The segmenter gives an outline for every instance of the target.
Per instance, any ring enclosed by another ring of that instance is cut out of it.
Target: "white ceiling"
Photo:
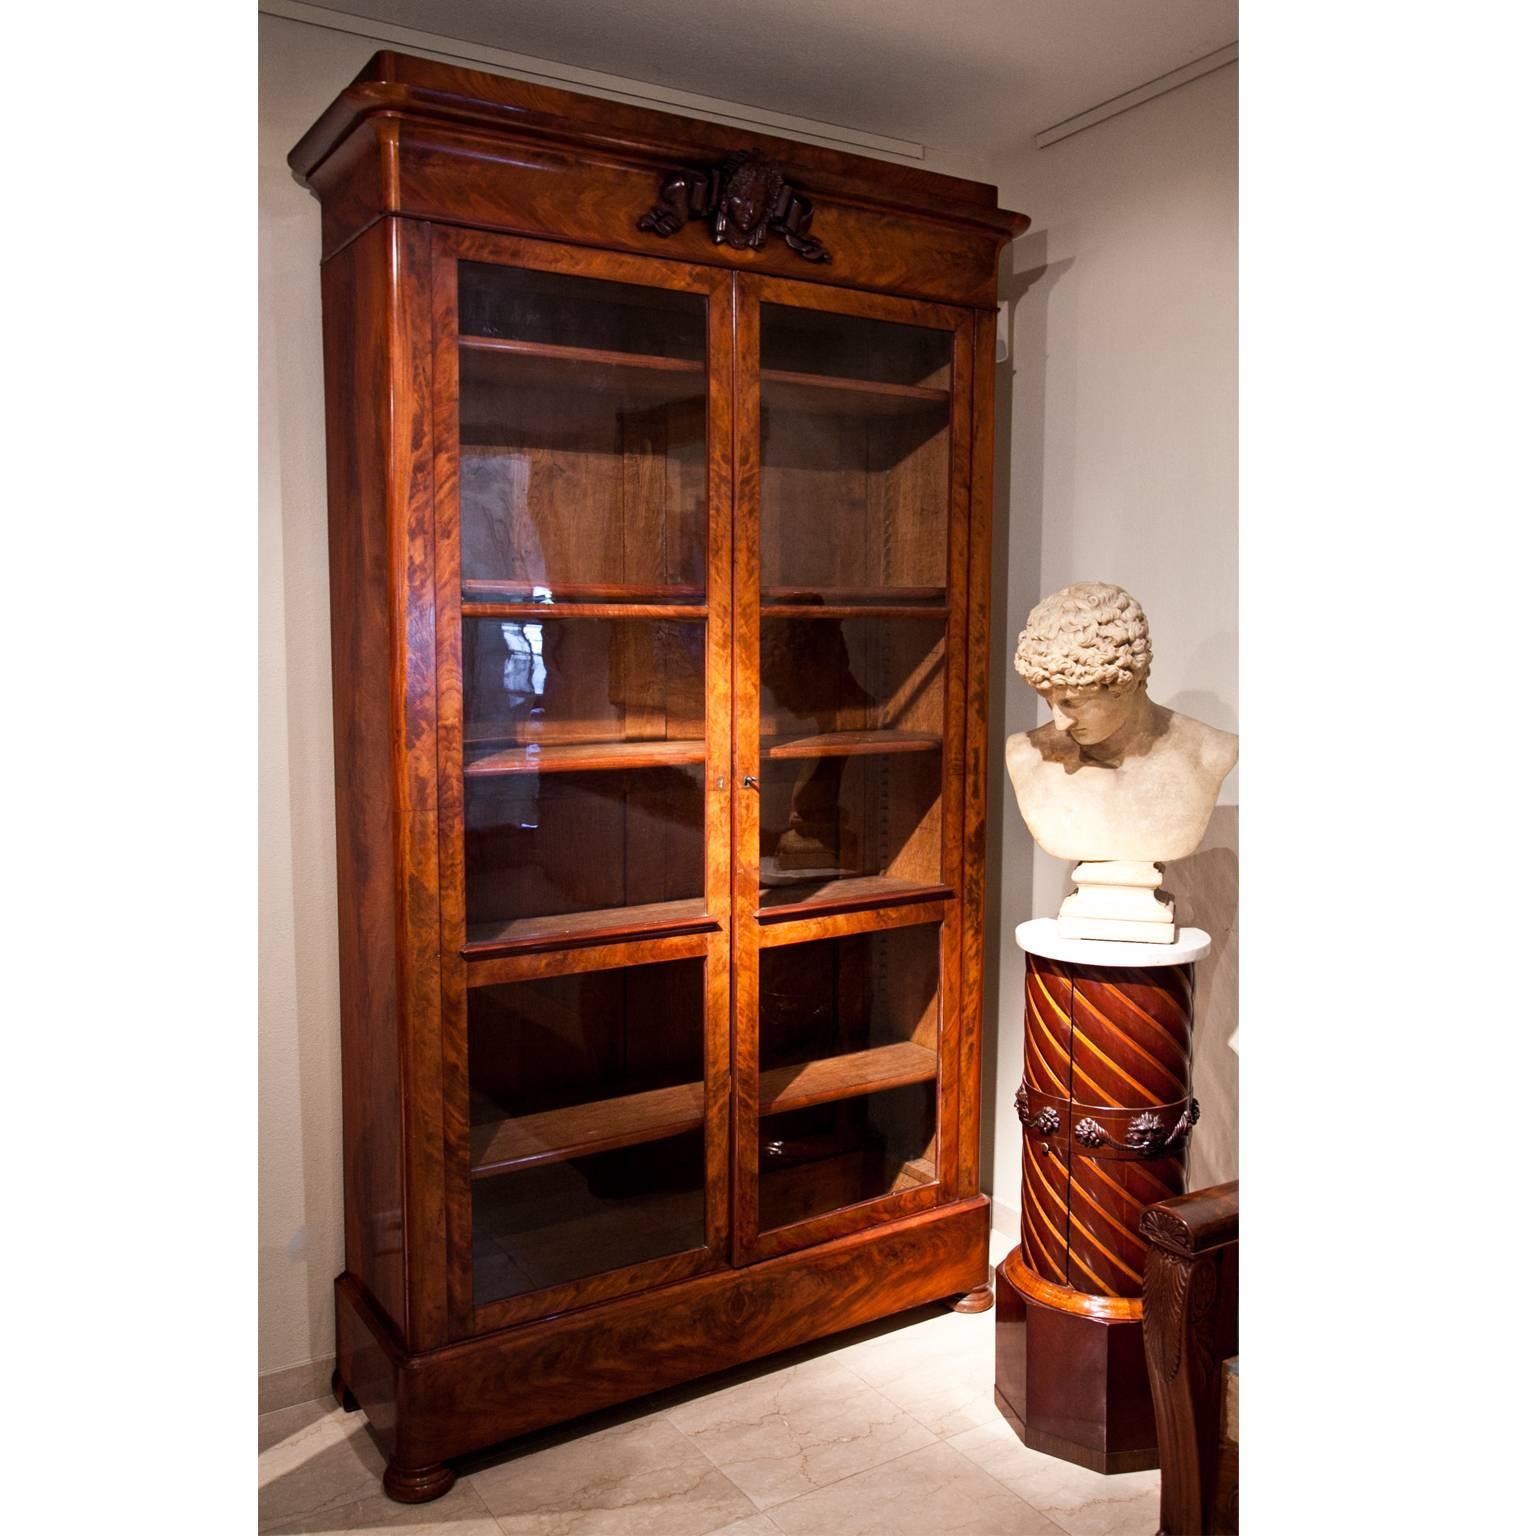
[[[328,9],[549,60],[918,142],[953,152],[989,155],[1024,148],[1036,132],[1237,41],[1237,0],[320,0]]]

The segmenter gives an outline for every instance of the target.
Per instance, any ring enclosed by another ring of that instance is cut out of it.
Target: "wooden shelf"
[[[665,933],[711,931],[720,926],[707,912],[704,897],[638,905],[470,926],[462,955],[471,960],[510,953],[604,943],[625,938],[654,936]]]
[[[868,1050],[820,1059],[762,1072],[759,1084],[759,1113],[763,1116],[782,1113],[934,1079],[937,1074],[937,1052],[912,1042],[902,1042]]]
[[[460,442],[471,449],[493,450],[519,443],[515,398],[534,394],[578,403],[586,411],[647,409],[676,406],[704,411],[708,382],[703,361],[499,338],[460,337]]]
[[[536,621],[559,619],[680,619],[703,623],[707,616],[703,605],[694,604],[499,602],[464,601],[461,605],[461,615],[465,618],[519,619]]]
[[[950,403],[949,388],[891,383],[838,376],[769,369],[761,372],[762,402],[765,407],[825,414],[882,415],[910,414]]]
[[[911,1188],[920,1187],[937,1182],[938,1172],[934,1161],[926,1159],[914,1159],[905,1163],[892,1185],[891,1192],[895,1193]]]
[[[629,352],[576,347],[518,339],[460,336],[460,347],[466,351],[516,356],[548,364],[586,368],[612,366],[662,372],[688,373],[703,376],[705,369],[703,361]]]
[[[864,1177],[861,1151],[856,1148],[828,1159],[796,1163],[760,1170],[759,1207],[763,1237],[776,1237],[819,1219],[868,1206],[905,1191],[936,1183],[938,1176],[934,1161],[923,1158],[909,1159],[897,1170],[884,1187],[873,1187]]]
[[[761,739],[761,755],[764,759],[779,760],[921,752],[936,750],[942,746],[942,737],[937,734],[900,731],[891,729],[859,730],[797,736],[768,736]]]
[[[832,604],[837,605],[905,605],[932,604],[935,612],[942,612],[948,590],[943,586],[872,586],[847,587],[800,585],[765,587],[760,597],[764,604],[804,606]]]
[[[704,740],[655,740],[582,743],[552,745],[534,744],[507,749],[464,763],[465,778],[494,777],[521,774],[538,774],[633,769],[700,763],[706,759]]]
[[[697,1129],[703,1125],[705,1104],[703,1083],[694,1083],[470,1126],[470,1177],[480,1178],[644,1143]]]
[[[526,605],[552,606],[594,602],[608,604],[625,603],[675,605],[688,603],[702,605],[706,594],[701,587],[684,584],[663,584],[643,585],[610,583],[536,582],[527,579],[515,580],[466,579],[462,583],[462,594],[465,600]]]
[[[779,922],[812,915],[918,902],[953,897],[954,891],[950,885],[920,883],[886,877],[871,876],[823,880],[761,888],[756,916],[763,922]]]
[[[761,605],[760,618],[816,619],[907,618],[944,620],[948,613],[948,604],[918,605],[894,604],[822,604],[775,603]]]

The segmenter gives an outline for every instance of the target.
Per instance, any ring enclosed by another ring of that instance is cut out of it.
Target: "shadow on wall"
[[[1238,1060],[1236,1046],[1238,1012],[1238,807],[1218,805],[1196,854],[1168,866],[1163,885],[1174,894],[1179,923],[1204,928],[1212,937],[1211,954],[1196,967],[1193,1091],[1200,1103],[1201,1119],[1190,1140],[1188,1188],[1192,1190],[1238,1178]]]
[[[1024,959],[1013,938],[1013,927],[1028,917],[1052,915],[1072,888],[1069,863],[1038,854],[1017,809],[1005,769],[1005,738],[1038,723],[1038,704],[1011,668],[1018,630],[1042,592],[1044,559],[1047,314],[1051,292],[1073,266],[1074,258],[1051,262],[1048,231],[1040,231],[1013,243],[1005,253],[998,293],[1008,304],[1008,360],[997,368],[991,596],[984,996],[984,1073],[980,1134],[984,1186],[1011,1220],[1018,1200],[1019,1134],[1012,1097],[1021,1072]],[[1177,897],[1180,921],[1212,933],[1212,954],[1197,967],[1194,1084],[1203,1118],[1191,1142],[1190,1189],[1237,1177],[1237,1056],[1231,1044],[1237,1020],[1237,807],[1218,806],[1198,852],[1168,868],[1165,884]],[[1213,694],[1190,691],[1161,703],[1223,729],[1236,730],[1235,710]],[[1197,675],[1209,674],[1235,647],[1235,636],[1225,631],[1205,639],[1189,662]],[[1053,454],[1071,463],[1072,414],[1059,408],[1052,424]],[[1054,362],[1057,401],[1070,401],[1073,352],[1068,346]],[[1053,504],[1053,516],[1071,518],[1072,506]],[[1054,496],[1072,495],[1057,478]]]
[[[1006,304],[1008,361],[996,365],[996,378],[988,713],[986,868],[983,1005],[984,1067],[980,1130],[980,1165],[985,1183],[997,1165],[998,1137],[1015,1138],[1018,1130],[1011,1105],[1018,1067],[1002,1044],[1013,1032],[1000,1026],[1001,998],[1022,997],[1023,958],[1013,941],[1013,928],[1031,915],[1035,849],[1015,806],[1005,767],[1005,737],[1035,724],[1035,697],[1010,692],[1012,684],[1022,687],[1011,666],[1017,636],[1011,630],[1021,592],[1036,600],[1041,583],[1047,296],[1072,264],[1071,258],[1050,266],[1045,232],[1023,238],[1004,249],[998,296]],[[1002,1201],[1010,1207],[1018,1198],[1016,1189],[1003,1188]]]
[[[1236,732],[1238,728],[1236,712],[1232,705],[1212,692],[1185,690],[1165,701],[1167,707],[1225,731]],[[1208,655],[1231,656],[1236,648],[1236,638],[1229,633],[1222,633],[1203,643],[1195,654],[1190,664],[1192,670],[1202,668]],[[1230,779],[1224,787],[1230,788]]]

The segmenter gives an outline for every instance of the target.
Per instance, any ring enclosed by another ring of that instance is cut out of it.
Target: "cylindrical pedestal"
[[[1145,1206],[1184,1192],[1186,1147],[1199,1107],[1190,1095],[1195,961],[1209,952],[1210,938],[1199,930],[1182,929],[1175,944],[1157,946],[1061,938],[1051,918],[1020,925],[1017,939],[1027,954],[1024,1080],[1015,1099],[1024,1130],[1021,1245],[997,1271],[997,1403],[1028,1446],[1106,1473],[1157,1466],[1156,1440],[1141,1333],[1146,1244],[1137,1230]]]

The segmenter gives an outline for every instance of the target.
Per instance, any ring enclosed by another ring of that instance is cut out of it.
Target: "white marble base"
[[[1172,922],[1145,922],[1079,916],[1068,912],[1064,904],[1059,920],[1062,936],[1076,939],[1164,945],[1174,942],[1177,930]]]
[[[1179,927],[1171,943],[1151,945],[1144,942],[1119,942],[1101,939],[1084,939],[1066,935],[1056,918],[1038,918],[1018,925],[1015,931],[1017,944],[1025,951],[1067,963],[1102,966],[1147,967],[1182,964],[1201,960],[1211,951],[1211,936],[1199,928]]]

